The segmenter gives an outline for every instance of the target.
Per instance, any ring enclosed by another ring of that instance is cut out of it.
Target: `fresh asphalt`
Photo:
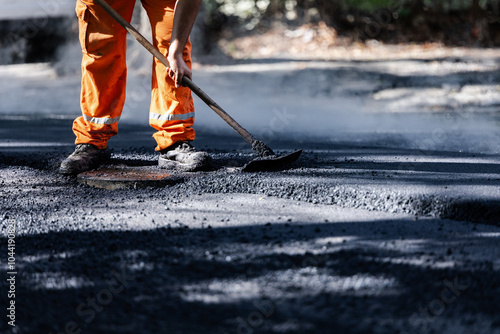
[[[170,187],[108,191],[78,184],[74,178],[57,175],[57,165],[71,150],[71,119],[27,119],[2,119],[2,227],[16,223],[17,307],[16,333],[65,333],[67,328],[89,333],[333,333],[431,333],[494,333],[500,330],[496,309],[500,263],[498,215],[499,161],[497,156],[388,148],[343,143],[326,145],[312,142],[273,142],[280,153],[304,147],[304,155],[290,170],[271,173],[241,173],[237,169],[254,156],[237,136],[223,136],[200,130],[196,146],[210,151],[216,163],[215,171],[189,174],[184,182]],[[153,144],[148,127],[124,125],[118,138],[113,138],[114,164],[154,166]],[[2,330],[8,332],[12,328],[2,321]],[[1,295],[3,305],[8,302],[5,293]]]
[[[275,151],[285,153],[302,147],[304,154],[289,170],[269,173],[241,173],[238,168],[255,156],[239,136],[200,123],[195,146],[210,152],[216,164],[213,171],[188,174],[182,183],[160,188],[109,190],[91,188],[56,173],[59,162],[73,150],[72,115],[25,112],[2,114],[0,125],[0,207],[5,255],[1,257],[3,277],[7,276],[7,227],[15,223],[16,307],[15,329],[2,320],[0,330],[6,333],[281,333],[500,333],[497,303],[500,295],[499,270],[500,157],[489,126],[498,126],[498,116],[489,110],[494,102],[477,107],[482,113],[479,121],[465,112],[451,116],[467,123],[490,124],[477,133],[463,125],[447,128],[435,122],[425,127],[419,117],[413,124],[414,131],[372,128],[355,115],[351,120],[358,122],[359,131],[331,126],[337,130],[333,135],[305,135],[298,126],[308,120],[295,112],[290,101],[264,122],[273,133],[260,132],[255,119],[246,114],[238,115],[253,133],[257,131]],[[156,158],[151,128],[126,119],[120,126],[120,134],[109,142],[114,152],[112,165],[153,166]],[[270,87],[289,73],[241,73],[227,74],[245,83],[265,76]],[[388,88],[380,97],[386,108],[398,108],[398,94],[409,92]],[[325,106],[329,92],[316,93],[311,85],[307,102]],[[332,72],[344,77],[345,90],[358,74],[333,68]],[[485,100],[493,94],[497,71],[489,71],[493,81],[485,84]],[[294,94],[259,86],[263,101],[273,94]],[[379,114],[378,118],[400,125],[401,114]],[[280,117],[289,130],[287,136],[272,117]],[[231,102],[231,91],[224,90],[231,109],[236,109],[238,101]],[[246,109],[252,97],[243,93],[241,105]],[[0,300],[5,307],[12,299],[2,292]],[[23,82],[37,99],[35,84]],[[470,80],[467,73],[445,79]],[[310,132],[323,131],[328,125],[320,124]],[[2,278],[2,291],[9,290],[9,282]],[[409,109],[418,107],[405,96]],[[382,101],[376,99],[369,108],[376,108]],[[389,86],[381,78],[377,85]]]

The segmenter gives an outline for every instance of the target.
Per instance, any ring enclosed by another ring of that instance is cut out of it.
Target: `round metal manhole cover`
[[[137,167],[123,166],[111,167],[80,173],[77,177],[78,182],[89,186],[111,190],[122,189],[133,189],[151,187],[163,187],[176,184],[185,181],[185,176],[171,173],[152,166],[143,166]]]

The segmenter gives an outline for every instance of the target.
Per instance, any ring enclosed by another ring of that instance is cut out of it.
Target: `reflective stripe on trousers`
[[[105,117],[100,118],[87,116],[88,115],[82,115],[85,121],[96,124],[107,125],[111,125],[118,122],[120,118],[120,117],[113,118]]]

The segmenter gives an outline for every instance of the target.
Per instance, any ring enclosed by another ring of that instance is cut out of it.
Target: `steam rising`
[[[492,153],[500,153],[500,72],[497,52],[484,56],[449,58],[438,58],[429,60],[407,59],[388,61],[317,61],[277,59],[247,60],[238,65],[216,66],[195,66],[193,80],[242,125],[257,137],[267,143],[279,140],[302,141],[311,140],[327,143],[341,143],[418,148],[429,150],[447,150]],[[79,114],[80,65],[81,53],[77,37],[58,53],[58,62],[52,64],[18,65],[0,66],[0,112],[14,114],[44,114],[74,116]],[[146,125],[148,121],[152,56],[136,42],[129,38],[128,57],[129,73],[127,95],[122,121]],[[196,128],[206,131],[234,133],[230,127],[195,97],[197,113]],[[146,37],[150,36],[147,19],[140,10],[134,20]]]

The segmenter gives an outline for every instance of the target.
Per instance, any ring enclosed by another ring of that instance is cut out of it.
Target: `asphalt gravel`
[[[494,155],[428,151],[349,144],[328,144],[313,142],[272,142],[280,154],[304,147],[303,157],[288,170],[268,173],[243,173],[238,169],[254,156],[250,147],[242,149],[238,138],[199,131],[198,148],[209,150],[216,164],[213,171],[185,174],[185,181],[172,186],[141,189],[106,190],[93,188],[56,173],[58,164],[73,148],[64,142],[71,137],[69,119],[43,119],[35,125],[32,119],[2,120],[1,184],[2,242],[7,253],[6,226],[16,224],[16,328],[2,322],[2,332],[35,333],[179,333],[500,333],[497,305],[500,262],[498,214],[499,160]],[[154,166],[156,158],[147,128],[124,124],[119,137],[113,140],[113,165]],[[47,128],[46,144],[32,141],[30,128],[41,124]],[[1,257],[2,271],[7,272],[6,256]],[[3,306],[9,302],[4,292],[0,297]],[[7,291],[8,282],[2,279],[2,291]]]

